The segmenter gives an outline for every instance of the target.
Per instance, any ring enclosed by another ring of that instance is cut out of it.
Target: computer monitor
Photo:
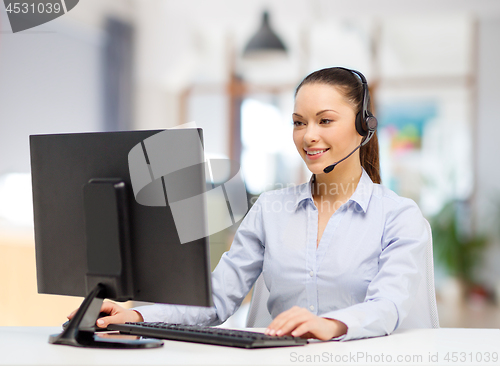
[[[133,345],[121,343],[97,342],[90,328],[94,325],[104,298],[122,301],[129,300],[202,306],[212,306],[208,236],[200,235],[206,222],[206,205],[202,197],[206,189],[205,172],[201,129],[173,129],[169,130],[30,135],[31,166],[34,210],[34,224],[38,293],[86,297],[66,331],[50,339],[50,343],[97,347],[146,347],[145,342]],[[186,221],[183,229],[178,217],[174,217],[171,206],[189,197],[197,197],[197,207],[191,207],[192,237],[186,236]]]

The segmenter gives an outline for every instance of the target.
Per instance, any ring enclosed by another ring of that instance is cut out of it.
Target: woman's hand
[[[108,301],[102,303],[101,312],[109,314],[109,316],[105,317],[99,318],[96,323],[98,327],[105,328],[110,324],[122,323],[129,322],[140,322],[144,321],[144,320],[141,314],[133,310],[129,310],[122,307],[112,302],[106,302]],[[74,316],[78,310],[74,310],[67,318],[71,320]]]
[[[290,309],[279,314],[271,323],[266,330],[265,334],[277,336],[288,335],[305,338],[316,338],[322,340],[329,340],[347,333],[347,326],[343,323],[335,319],[323,318],[315,315],[305,308],[295,306]]]

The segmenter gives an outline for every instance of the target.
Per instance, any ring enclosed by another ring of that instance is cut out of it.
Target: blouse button
[[[314,311],[314,306],[313,305],[309,305],[311,306],[309,307],[311,311]]]
[[[311,272],[309,273],[312,278],[314,276],[314,272],[313,271],[309,271]]]

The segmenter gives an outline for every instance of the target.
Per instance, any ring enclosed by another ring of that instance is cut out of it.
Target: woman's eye
[[[321,118],[320,123],[324,124],[328,124],[332,122],[333,122],[333,120],[327,119],[322,119]]]
[[[293,125],[296,127],[300,127],[300,126],[304,125],[303,122],[297,121],[293,121]]]

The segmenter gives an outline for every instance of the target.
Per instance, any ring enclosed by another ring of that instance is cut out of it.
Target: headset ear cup
[[[364,120],[362,111],[360,111],[356,116],[355,122],[355,126],[357,131],[359,135],[364,136],[366,136],[368,132],[368,129]]]
[[[373,131],[377,129],[378,125],[378,122],[377,118],[370,113],[369,113],[367,118],[366,119],[366,124],[367,128],[369,131]]]

